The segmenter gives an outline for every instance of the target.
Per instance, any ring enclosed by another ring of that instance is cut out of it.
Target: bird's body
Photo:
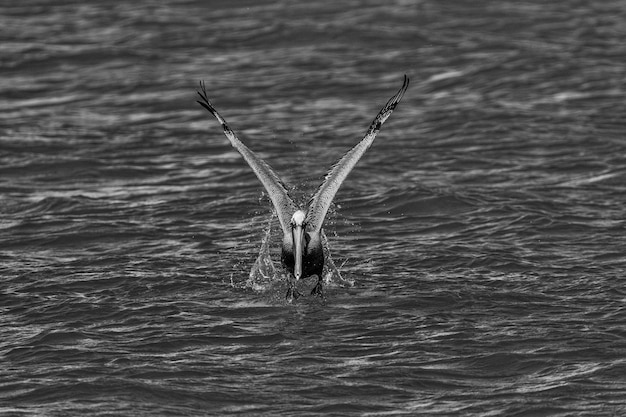
[[[394,110],[408,87],[409,78],[405,76],[403,86],[386,104],[380,111],[371,124],[364,138],[350,150],[331,168],[320,187],[310,200],[306,210],[300,209],[289,195],[281,180],[271,167],[241,142],[209,101],[203,83],[198,93],[202,100],[197,102],[214,116],[221,124],[225,134],[234,148],[238,150],[265,187],[278,215],[283,232],[281,261],[290,274],[297,280],[314,275],[318,275],[318,282],[312,293],[322,295],[322,275],[324,264],[324,253],[322,243],[322,226],[327,212],[337,191],[349,173],[372,143],[381,126]],[[292,279],[287,296],[290,300],[298,296]]]

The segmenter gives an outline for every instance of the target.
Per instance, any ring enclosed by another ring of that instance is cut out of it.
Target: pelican
[[[281,262],[290,274],[289,286],[286,298],[290,303],[301,295],[296,289],[295,285],[298,280],[315,275],[319,278],[310,295],[323,296],[322,277],[324,258],[322,243],[322,228],[328,210],[338,190],[347,176],[373,142],[381,127],[395,109],[408,87],[409,79],[405,74],[402,86],[395,95],[388,100],[371,123],[363,139],[334,164],[325,177],[323,182],[309,201],[306,209],[300,208],[289,195],[281,179],[269,165],[243,143],[238,138],[208,99],[204,82],[200,82],[200,87],[198,103],[212,114],[222,126],[225,135],[233,146],[243,157],[265,188],[275,208],[283,233]]]

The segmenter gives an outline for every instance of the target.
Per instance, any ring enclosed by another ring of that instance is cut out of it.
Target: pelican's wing
[[[269,165],[258,156],[239,140],[223,118],[219,114],[208,99],[204,83],[200,82],[201,91],[197,91],[202,100],[196,101],[210,112],[221,124],[225,134],[231,144],[243,157],[252,169],[267,191],[276,211],[284,233],[291,231],[290,223],[291,217],[298,208],[288,194],[286,188],[278,176]]]
[[[336,193],[347,176],[362,156],[374,141],[376,135],[383,124],[391,114],[404,95],[409,83],[409,78],[405,75],[403,84],[399,91],[392,97],[388,101],[375,118],[369,127],[364,138],[341,158],[331,169],[326,176],[324,181],[310,201],[306,221],[311,229],[317,231],[321,229],[323,221]]]

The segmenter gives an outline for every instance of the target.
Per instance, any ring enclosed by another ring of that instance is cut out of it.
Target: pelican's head
[[[291,224],[294,254],[294,275],[297,281],[301,278],[302,274],[303,255],[304,247],[304,233],[306,213],[301,210],[297,210],[293,215],[291,219]]]
[[[305,212],[301,210],[297,210],[293,215],[291,219],[291,223],[292,227],[299,226],[303,227],[304,225],[304,221],[306,216]]]

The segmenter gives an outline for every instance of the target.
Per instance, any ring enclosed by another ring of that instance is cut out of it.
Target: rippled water
[[[334,415],[593,416],[626,414],[626,185],[625,4],[620,1],[345,1],[189,1],[88,2],[33,0],[0,4],[0,413],[4,415]],[[248,278],[266,233],[278,268],[277,243],[270,230],[271,206],[256,178],[223,136],[220,127],[194,100],[199,80],[205,80],[212,101],[243,139],[281,173],[302,202],[315,190],[328,167],[361,138],[375,113],[399,87],[405,72],[413,80],[405,98],[340,191],[326,226],[335,265],[354,286],[330,286],[325,302],[308,296],[289,306],[284,301],[284,282],[277,278],[251,289]]]

